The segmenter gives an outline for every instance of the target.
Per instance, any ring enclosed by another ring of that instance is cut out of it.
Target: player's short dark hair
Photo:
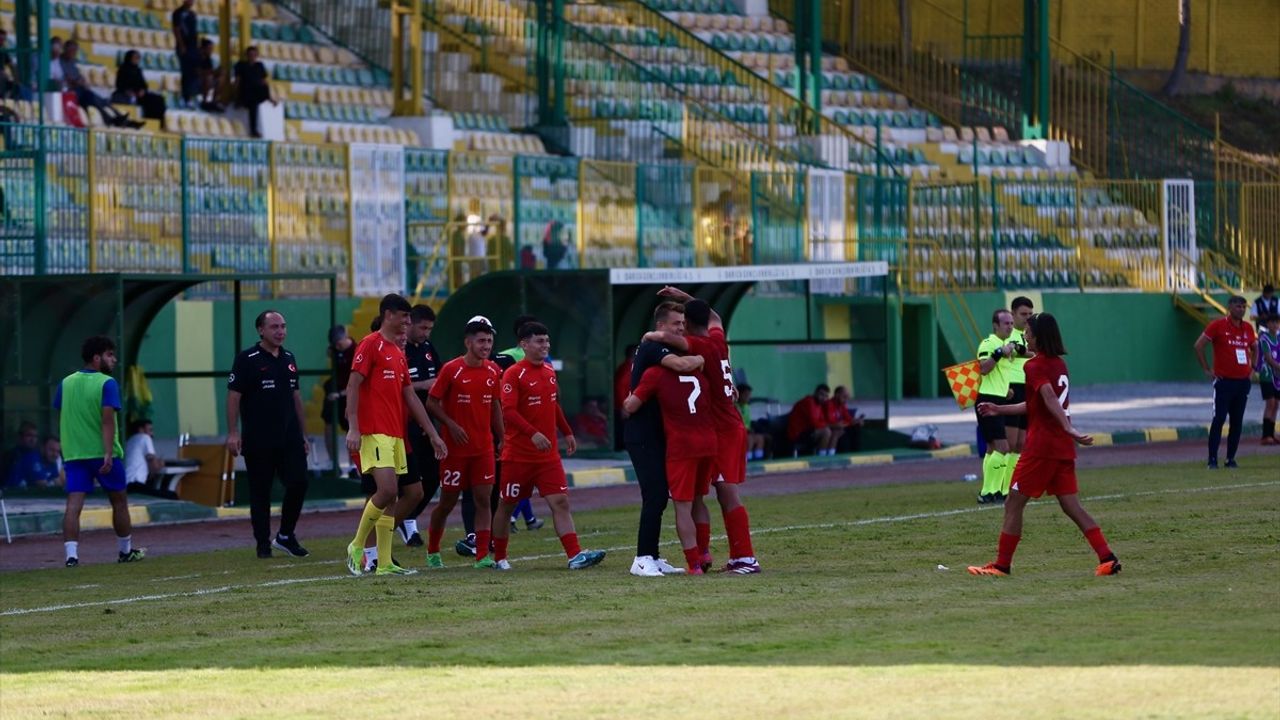
[[[684,307],[686,319],[690,325],[699,328],[704,328],[709,326],[711,314],[711,308],[708,303],[700,299],[694,299],[686,303]]]
[[[49,434],[44,437],[41,442],[42,446],[47,444],[52,441],[53,442],[61,442],[59,436],[55,434]],[[146,421],[149,423],[151,421]]]
[[[419,304],[413,306],[410,312],[410,318],[412,323],[416,323],[424,321],[436,321],[436,313],[431,307],[423,304]]]
[[[1275,292],[1275,287],[1272,283],[1268,283],[1263,286],[1262,291],[1263,294],[1267,294]]]
[[[830,389],[828,385],[823,382],[815,387],[814,396],[821,392],[825,392],[830,393]]]
[[[328,337],[330,345],[336,344],[339,339],[347,336],[346,326],[338,324],[331,327],[328,334]]]
[[[670,301],[660,303],[655,309],[653,317],[655,323],[667,321],[670,314],[684,314],[685,310],[682,304]]]
[[[517,340],[521,341],[526,340],[539,335],[549,335],[549,329],[543,324],[536,321],[523,323],[520,328],[517,334]]]
[[[739,392],[746,391],[750,392],[753,391],[753,387],[749,384],[746,383],[742,383],[737,385]]]
[[[1004,308],[1000,308],[992,312],[992,323],[996,323],[999,322],[999,316],[1002,314],[1011,314],[1009,310]]]
[[[255,328],[260,331],[264,326],[266,321],[266,317],[271,314],[279,314],[283,319],[283,314],[276,310],[272,309],[265,309],[255,318]]]
[[[1280,314],[1267,314],[1262,316],[1258,321],[1262,324],[1267,324],[1273,321],[1280,321]]]
[[[838,386],[834,389],[834,393],[837,394],[841,392],[841,391],[848,392],[847,388],[844,386]]]
[[[467,323],[464,329],[464,337],[469,338],[479,334],[495,335],[494,330],[488,323],[477,321]]]
[[[370,332],[378,332],[382,325],[382,316],[377,316],[371,321],[370,326]]]
[[[1247,304],[1248,302],[1246,298],[1242,296],[1238,295],[1233,295],[1228,299],[1228,304]]]
[[[1055,317],[1048,313],[1040,313],[1032,316],[1028,321],[1028,326],[1036,344],[1036,353],[1050,357],[1060,357],[1067,354],[1058,324]]]
[[[83,342],[81,349],[81,356],[83,361],[87,363],[94,357],[116,349],[115,343],[111,338],[100,335],[96,335],[88,338]]]
[[[518,315],[513,323],[513,334],[519,339],[525,338],[521,334],[521,329],[528,323],[538,322],[537,316],[526,314]]]
[[[1011,310],[1015,311],[1022,307],[1026,307],[1034,310],[1034,304],[1030,298],[1023,296],[1018,296],[1013,299],[1010,306]]]
[[[128,430],[128,435],[133,435],[141,432],[144,427],[148,425],[152,425],[153,421],[149,419],[141,418],[133,420],[129,425]]]
[[[391,293],[386,295],[381,299],[379,307],[379,316],[384,315],[387,311],[410,313],[412,308],[408,300],[401,295],[396,293]]]

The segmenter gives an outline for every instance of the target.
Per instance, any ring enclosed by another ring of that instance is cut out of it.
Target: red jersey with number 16
[[[365,435],[380,434],[404,439],[406,430],[406,409],[402,389],[410,384],[409,373],[406,358],[403,352],[395,343],[388,341],[378,332],[374,332],[363,339],[356,349],[351,370],[363,376],[358,395],[357,418],[360,434]]]
[[[504,439],[501,458],[504,462],[559,462],[557,428],[566,436],[573,434],[559,404],[556,373],[549,363],[535,364],[525,359],[506,369],[502,379],[501,402],[504,420]],[[541,433],[552,443],[547,450],[538,450],[531,439],[535,433]]]
[[[657,396],[662,417],[668,456],[671,460],[715,456],[718,450],[717,437],[711,416],[711,404],[702,374],[681,375],[660,366],[654,366],[645,371],[639,384],[633,392],[642,402]]]
[[[736,431],[742,424],[742,417],[733,400],[734,381],[726,337],[722,328],[712,328],[707,336],[685,335],[691,354],[699,355],[704,359],[703,378],[705,382],[704,390],[709,396],[711,416],[718,432]]]
[[[1062,427],[1050,412],[1040,390],[1043,386],[1048,385],[1065,412],[1069,407],[1069,378],[1066,363],[1060,358],[1037,355],[1025,363],[1028,432],[1023,455],[1048,459],[1073,459],[1077,458],[1075,441]]]

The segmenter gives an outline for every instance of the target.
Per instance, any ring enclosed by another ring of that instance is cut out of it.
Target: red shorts
[[[567,493],[567,480],[561,461],[557,459],[553,461],[530,462],[510,461],[502,461],[502,481],[500,485],[500,499],[504,501],[510,500],[515,501],[531,497],[532,491],[536,488],[540,497],[545,498],[552,495]]]
[[[695,498],[707,495],[710,487],[712,475],[715,471],[715,456],[710,456],[678,459],[668,458],[666,462],[667,480],[671,499],[678,502],[692,502]]]
[[[719,438],[716,466],[713,474],[716,482],[723,482],[731,484],[740,484],[745,481],[746,471],[747,436],[745,426],[739,424],[736,429]]]
[[[1078,488],[1074,459],[1057,459],[1029,456],[1024,454],[1019,459],[1011,479],[1011,489],[1031,498],[1038,498],[1045,494],[1059,496],[1078,493]]]
[[[440,483],[442,492],[457,492],[478,487],[494,485],[495,479],[495,459],[492,454],[486,453],[480,455],[457,457],[451,454],[444,460],[440,461]]]

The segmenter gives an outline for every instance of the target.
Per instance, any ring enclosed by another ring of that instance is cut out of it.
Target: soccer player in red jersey
[[[703,505],[701,512],[705,518],[706,511],[702,498],[707,494],[715,467],[718,450],[716,433],[710,417],[711,407],[709,395],[714,389],[704,387],[700,366],[695,374],[679,374],[657,365],[646,370],[639,384],[624,403],[624,410],[633,415],[650,397],[657,397],[667,441],[666,471],[670,496],[676,507],[676,527],[690,574],[703,574],[703,553],[699,545],[695,517],[695,505]]]
[[[666,287],[658,294],[684,303],[688,333],[649,332],[644,339],[663,343],[678,350],[700,356],[704,361],[702,373],[710,407],[711,423],[717,437],[718,450],[712,475],[728,538],[730,559],[723,571],[739,574],[760,573],[760,567],[753,550],[748,513],[737,488],[745,481],[746,468],[747,436],[742,417],[735,404],[736,394],[725,331],[721,317],[704,301],[696,299],[675,287]],[[704,572],[712,563],[710,551],[710,518],[705,505],[695,505],[695,523]]]
[[[977,409],[982,415],[1027,415],[1029,428],[1025,446],[1011,480],[1011,491],[1005,503],[1003,525],[998,544],[997,560],[982,567],[970,566],[967,571],[972,575],[1006,576],[1010,574],[1013,555],[1021,536],[1024,510],[1029,500],[1045,494],[1056,496],[1063,512],[1077,524],[1099,559],[1094,575],[1102,576],[1118,574],[1122,566],[1110,549],[1099,526],[1080,504],[1075,470],[1076,444],[1091,446],[1093,438],[1074,429],[1069,416],[1069,375],[1063,357],[1066,353],[1056,319],[1046,312],[1030,317],[1025,332],[1026,345],[1036,355],[1026,363],[1026,402],[1007,405],[981,402]]]
[[[505,433],[502,448],[502,478],[499,503],[495,516],[500,519],[493,528],[494,555],[495,567],[500,570],[511,570],[507,555],[510,527],[505,521],[520,501],[530,498],[535,488],[551,509],[555,529],[567,556],[569,569],[582,569],[598,564],[606,556],[604,551],[582,550],[574,526],[567,495],[567,481],[557,447],[557,429],[564,435],[567,455],[576,452],[576,440],[559,404],[556,372],[546,361],[550,351],[549,330],[538,321],[523,324],[518,333],[518,343],[525,356],[505,371],[502,378],[501,403]]]
[[[475,502],[476,568],[492,568],[495,562],[489,554],[493,514],[490,495],[496,476],[494,437],[502,438],[504,431],[500,404],[498,399],[501,371],[490,358],[496,332],[487,321],[472,320],[464,328],[465,354],[445,363],[429,393],[428,409],[446,428],[445,441],[449,451],[447,460],[440,464],[440,500],[431,515],[428,536],[427,568],[444,568],[439,552],[446,520],[463,490],[469,489]]]
[[[347,451],[360,453],[362,471],[373,475],[377,490],[366,504],[354,539],[347,548],[347,566],[352,575],[362,575],[362,549],[369,532],[376,528],[378,555],[386,560],[377,571],[377,575],[405,575],[413,572],[397,566],[391,560],[391,546],[394,523],[391,505],[396,502],[398,487],[397,476],[407,474],[407,460],[405,447],[406,408],[431,440],[437,457],[442,459],[447,451],[411,386],[406,359],[397,339],[408,331],[410,304],[399,294],[388,294],[380,303],[381,327],[363,340],[356,349],[347,391],[349,429],[346,440]]]

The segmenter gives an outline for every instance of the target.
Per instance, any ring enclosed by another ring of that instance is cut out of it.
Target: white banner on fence
[[[887,263],[880,261],[845,263],[741,266],[690,268],[614,268],[610,270],[610,281],[611,285],[752,282],[808,280],[878,277],[888,275]]]
[[[405,292],[404,150],[402,146],[354,143],[350,147],[351,247],[354,295],[371,297]]]

